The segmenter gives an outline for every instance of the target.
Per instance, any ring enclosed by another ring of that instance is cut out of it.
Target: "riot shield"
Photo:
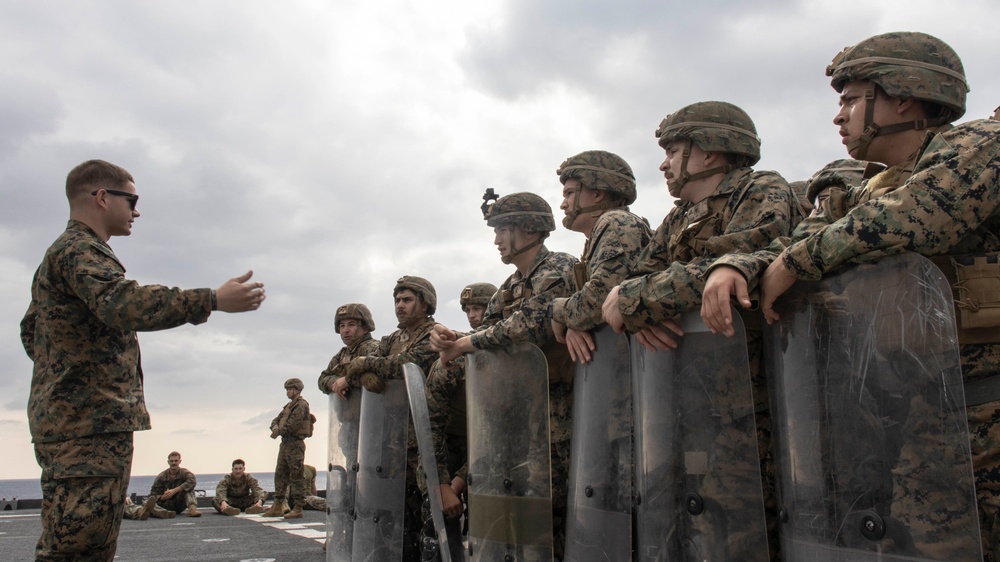
[[[443,507],[437,469],[437,462],[431,432],[425,385],[424,375],[419,366],[407,362],[403,367],[408,393],[410,408],[419,449],[421,462],[426,478],[427,491],[432,519],[439,543],[439,551],[442,562],[451,562],[451,557],[443,513]]]
[[[575,365],[573,409],[573,424],[570,461],[568,509],[566,536],[566,559],[581,562],[628,561],[631,555],[632,468],[632,394],[629,345],[627,336],[615,333],[608,325],[594,332],[596,348],[589,363]]]
[[[364,390],[362,396],[355,524],[353,542],[354,562],[399,562],[403,554],[405,479],[409,412],[405,382],[401,380],[389,380],[383,393],[377,394]]]
[[[856,266],[818,282],[800,282],[777,303],[782,320],[766,330],[766,359],[770,376],[781,510],[780,532],[783,558],[788,561],[982,561],[954,312],[951,290],[940,271],[922,256],[907,254],[883,260],[877,264]]]
[[[466,372],[469,436],[469,553],[472,561],[550,561],[553,556],[551,476],[549,438],[548,383],[546,358],[535,345],[517,344],[501,350],[481,351],[467,356]]]
[[[636,341],[631,342],[636,456],[636,559],[642,562],[653,561],[767,562],[768,551],[754,410],[745,332],[739,315],[734,310],[733,323],[736,334],[732,337],[710,333],[696,311],[681,315],[680,321],[685,333],[676,349],[651,353]]]
[[[329,396],[329,436],[327,490],[327,562],[352,562],[352,555],[359,434],[360,414],[362,398],[360,392],[350,392],[347,400],[342,400],[336,393]]]

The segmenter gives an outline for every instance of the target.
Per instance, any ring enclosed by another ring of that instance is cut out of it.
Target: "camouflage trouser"
[[[563,559],[565,546],[569,472],[571,445],[569,440],[551,443],[551,474],[552,498],[553,548],[553,554],[558,561]]]
[[[982,538],[983,557],[985,562],[997,562],[1000,558],[1000,402],[993,402],[966,408],[971,438],[971,445],[978,511]]]
[[[124,508],[124,512],[123,517],[126,519],[136,520],[140,520],[140,515],[143,509],[143,505],[131,504],[127,504]]]
[[[285,499],[286,489],[290,494],[291,500],[296,505],[301,505],[306,494],[305,486],[304,465],[305,444],[304,440],[290,437],[283,437],[279,449],[275,471],[275,502]]]
[[[411,424],[407,452],[407,464],[405,478],[404,529],[403,546],[403,562],[420,562],[421,553],[421,531],[423,524],[422,510],[423,494],[417,483],[417,470],[419,463],[419,451],[415,443],[415,435]]]
[[[174,495],[168,499],[161,498],[157,500],[157,507],[172,511],[179,514],[192,507],[197,508],[197,496],[193,490],[186,492],[182,492]]]
[[[90,436],[64,441],[35,444],[36,459],[42,470],[41,483],[43,495],[41,513],[42,532],[36,547],[35,556],[38,561],[72,560],[77,561],[112,561],[115,555],[129,481],[133,451],[133,436],[131,431]]]
[[[254,505],[258,500],[257,496],[251,495],[241,497],[228,497],[225,500],[229,507],[240,509],[242,511]],[[217,512],[222,513],[221,504],[223,500],[217,496],[212,499],[213,506]]]

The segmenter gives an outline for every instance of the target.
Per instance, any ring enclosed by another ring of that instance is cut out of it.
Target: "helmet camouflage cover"
[[[302,380],[298,378],[290,378],[285,381],[284,386],[285,389],[294,388],[300,391],[304,390],[304,384]]]
[[[467,312],[466,307],[469,305],[477,305],[486,306],[497,291],[497,287],[492,284],[483,282],[473,283],[465,287],[461,293],[460,298],[460,303],[463,311]]]
[[[583,187],[594,190],[606,191],[617,196],[626,205],[632,204],[637,197],[635,176],[630,166],[624,159],[617,155],[606,151],[596,150],[591,150],[580,153],[565,160],[556,172],[562,184],[571,179],[577,179]]]
[[[705,151],[741,155],[748,158],[747,165],[752,166],[760,160],[760,150],[761,142],[753,122],[747,113],[740,108],[730,103],[718,101],[707,101],[689,105],[667,116],[661,123],[655,132],[659,145],[665,148],[670,143],[679,139],[689,139],[697,146]]]
[[[366,305],[358,303],[351,303],[340,306],[335,313],[335,333],[340,333],[339,325],[342,320],[353,319],[358,321],[370,332],[375,331],[375,324],[371,313]]]
[[[550,232],[555,230],[555,223],[551,208],[545,200],[536,194],[525,192],[520,192],[501,197],[496,202],[489,206],[485,214],[485,218],[489,227],[518,227],[527,232]]]
[[[806,194],[808,201],[813,201],[822,190],[828,187],[838,185],[847,188],[860,186],[864,178],[867,162],[853,159],[838,159],[829,163],[818,171],[809,179]]]
[[[969,90],[961,60],[955,51],[943,41],[930,35],[917,32],[893,32],[873,36],[841,51],[826,69],[826,74],[831,77],[831,84],[837,92],[842,92],[845,84],[851,81],[871,81],[878,85],[891,97],[925,100],[939,104],[950,110],[949,120],[954,121],[962,116],[966,109],[966,95]]]
[[[436,292],[432,284],[427,280],[421,277],[415,276],[403,276],[398,279],[393,291],[393,296],[396,296],[402,289],[409,289],[418,295],[427,305],[427,315],[433,315],[436,310]]]

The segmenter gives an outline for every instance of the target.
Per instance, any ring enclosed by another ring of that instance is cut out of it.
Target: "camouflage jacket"
[[[487,306],[483,323],[488,326],[471,334],[471,342],[475,348],[488,350],[503,347],[513,343],[524,342],[536,344],[545,355],[549,380],[549,403],[550,437],[552,444],[569,440],[571,431],[572,383],[574,368],[566,346],[555,341],[548,312],[553,298],[568,297],[576,291],[574,269],[579,262],[571,255],[560,252],[551,252],[543,245],[527,269],[527,276],[517,271],[502,284]]]
[[[222,501],[228,501],[232,498],[245,498],[250,497],[263,502],[266,498],[266,494],[259,484],[256,478],[249,474],[244,473],[242,479],[238,480],[233,479],[231,474],[225,475],[216,486],[215,497]]]
[[[449,469],[449,462],[456,453],[449,442],[459,438],[464,440],[468,437],[463,430],[459,436],[458,429],[464,430],[467,425],[467,409],[465,401],[465,358],[461,357],[455,361],[453,366],[446,368],[442,366],[440,361],[435,362],[427,377],[426,392],[431,435],[437,461],[438,479],[441,484],[448,484],[455,475],[467,481],[467,465],[462,467],[453,475]]]
[[[192,472],[184,468],[179,468],[178,472],[174,477],[170,477],[169,470],[165,470],[158,474],[153,483],[150,490],[150,495],[154,495],[158,496],[173,488],[180,487],[184,493],[192,492],[196,485],[196,477]]]
[[[143,393],[143,376],[136,332],[166,329],[187,323],[197,324],[206,321],[211,312],[211,289],[183,290],[156,285],[143,286],[124,277],[125,270],[110,247],[82,222],[70,220],[64,233],[49,247],[33,279],[31,302],[21,323],[21,339],[25,350],[34,363],[27,411],[32,442],[50,442],[103,433],[145,430],[151,427]]]
[[[471,344],[478,349],[495,349],[516,342],[530,342],[542,347],[554,340],[549,315],[549,306],[554,298],[571,296],[576,291],[573,269],[580,262],[571,255],[561,252],[551,252],[543,245],[524,276],[518,270],[504,281],[487,306],[484,316],[484,327],[471,334]]]
[[[751,253],[767,246],[780,237],[787,237],[801,216],[801,210],[786,181],[775,172],[755,172],[748,168],[739,168],[726,176],[712,196],[695,204],[679,201],[666,217],[638,258],[630,278],[619,286],[619,307],[627,329],[632,333],[700,306],[707,271],[719,257],[732,252]]]
[[[379,342],[373,339],[370,333],[364,336],[353,348],[343,347],[330,361],[327,368],[323,370],[318,380],[318,387],[325,394],[330,394],[330,387],[338,376],[333,370],[339,365],[344,364],[359,356],[377,355],[379,347]]]
[[[553,299],[551,317],[570,328],[582,331],[592,329],[603,324],[602,305],[611,289],[628,278],[632,265],[642,250],[650,241],[651,231],[646,220],[624,209],[613,209],[605,212],[598,218],[590,236],[587,240],[578,270],[586,274],[577,276],[576,282],[580,289],[570,297],[562,297]]]
[[[867,191],[855,196],[856,205],[840,217],[789,247],[783,255],[784,264],[800,279],[815,279],[850,264],[874,262],[883,257],[909,251],[931,257],[1000,251],[1000,122],[993,120],[976,120],[953,127],[944,127],[928,134],[909,178],[895,190],[884,184],[877,198]],[[969,380],[997,373],[1000,362],[1000,344],[971,344],[961,346],[963,373]]]
[[[290,438],[303,439],[308,433],[308,427],[311,422],[309,403],[300,395],[285,404],[282,410],[269,426],[273,430],[277,429],[278,434],[285,438]]]
[[[406,329],[399,329],[389,335],[382,338],[376,353],[365,356],[364,363],[364,369],[354,377],[348,379],[350,386],[360,387],[360,375],[366,372],[373,372],[384,380],[403,379],[402,365],[411,362],[419,366],[424,373],[428,373],[438,354],[430,348],[430,333],[436,323],[433,317],[429,316],[413,327]]]
[[[910,251],[929,256],[1000,250],[1000,124],[993,120],[977,120],[954,127],[946,127],[928,135],[910,178],[899,189],[885,190],[883,196],[864,201],[855,206],[843,217],[789,247],[784,256],[784,263],[799,279],[817,279],[848,264],[873,262],[885,256]]]

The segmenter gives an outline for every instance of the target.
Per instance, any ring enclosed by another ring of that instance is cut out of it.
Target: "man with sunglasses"
[[[136,333],[204,322],[213,311],[238,312],[256,310],[265,298],[263,283],[249,281],[252,271],[224,283],[217,289],[184,290],[156,285],[143,286],[124,277],[125,270],[107,242],[112,236],[130,236],[133,221],[140,216],[134,179],[125,169],[101,160],[90,160],[75,167],[66,178],[66,195],[70,204],[70,219],[66,229],[48,249],[32,281],[32,300],[21,324],[21,340],[34,365],[27,413],[37,461],[42,469],[42,533],[36,547],[36,560],[113,560],[127,493],[133,450],[133,432],[150,429],[150,418],[144,402],[143,377]]]

